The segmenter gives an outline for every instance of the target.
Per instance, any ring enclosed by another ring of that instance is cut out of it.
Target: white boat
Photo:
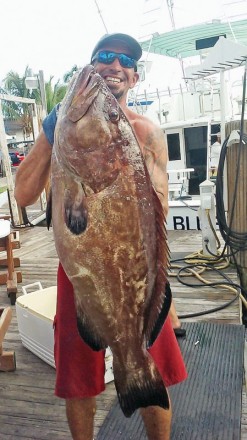
[[[232,35],[227,34],[227,24],[222,22],[222,29],[227,35],[217,35],[215,26],[197,25],[187,29],[175,30],[166,34],[158,35],[142,44],[143,49],[147,49],[152,53],[164,54],[169,51],[168,43],[172,46],[179,43],[182,47],[177,48],[188,55],[188,47],[191,51],[194,34],[194,42],[204,47],[208,45],[213,47],[206,47],[207,57],[204,50],[197,51],[201,61],[200,65],[190,66],[184,70],[185,85],[173,90],[169,89],[152,93],[132,93],[129,98],[129,104],[161,126],[167,139],[169,158],[168,166],[169,188],[169,204],[168,229],[200,229],[200,220],[197,212],[200,205],[200,184],[206,180],[216,182],[217,168],[222,144],[225,138],[225,128],[227,123],[231,121],[240,121],[242,106],[243,75],[247,57],[247,20],[241,20],[240,25],[238,21],[230,24],[237,30],[246,30],[239,39],[246,44],[241,44],[234,41]],[[179,38],[180,33],[185,41],[189,34],[191,40],[184,44]],[[199,39],[198,34],[199,30],[207,38]],[[234,78],[230,77],[234,70]],[[195,55],[194,49],[190,54]],[[217,26],[218,33],[221,27]]]

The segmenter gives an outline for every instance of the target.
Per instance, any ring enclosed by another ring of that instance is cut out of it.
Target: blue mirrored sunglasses
[[[136,60],[135,60],[127,55],[122,53],[117,53],[110,51],[103,50],[98,52],[97,52],[92,59],[92,62],[99,61],[97,62],[109,65],[111,64],[116,60],[114,59],[118,58],[120,65],[125,68],[134,68],[136,69],[137,64]]]

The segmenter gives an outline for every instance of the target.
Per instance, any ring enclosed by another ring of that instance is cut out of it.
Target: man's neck
[[[123,111],[125,111],[127,109],[127,105],[125,101],[120,101],[122,100],[118,101],[119,104]]]

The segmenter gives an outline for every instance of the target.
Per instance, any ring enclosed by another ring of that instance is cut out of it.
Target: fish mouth
[[[99,74],[95,72],[94,68],[90,64],[82,70],[78,76],[75,86],[76,91],[75,95],[70,104],[67,115],[70,121],[76,122],[84,116],[93,102],[96,98],[100,90],[100,89],[104,87],[104,80]]]
[[[87,98],[94,94],[96,88],[98,88],[99,83],[102,83],[102,79],[100,75],[99,74],[95,72],[94,68],[91,66],[86,66],[82,71],[78,78],[78,82],[80,83],[79,89],[77,95],[78,96],[82,95],[82,94]],[[82,76],[82,82],[80,77],[80,76]]]

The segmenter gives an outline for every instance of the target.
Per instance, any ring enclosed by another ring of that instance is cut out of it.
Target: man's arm
[[[168,178],[167,173],[168,151],[164,133],[157,125],[144,116],[140,115],[137,116],[134,112],[129,111],[128,115],[140,145],[151,180],[163,207],[165,217],[167,216],[168,210]]]
[[[162,130],[158,127],[154,126],[148,133],[146,141],[144,145],[143,152],[145,160],[150,176],[153,185],[162,204],[165,216],[167,218],[168,208],[168,177],[167,172],[168,152],[164,134]]]
[[[48,182],[50,173],[50,166],[52,150],[52,146],[48,141],[46,135],[42,129],[33,147],[24,160],[19,166],[16,174],[15,185],[15,197],[19,206],[24,207],[33,204],[38,198]]]

